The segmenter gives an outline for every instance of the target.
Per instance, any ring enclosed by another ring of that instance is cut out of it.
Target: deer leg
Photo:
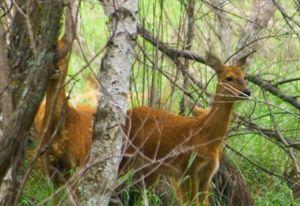
[[[218,168],[218,160],[210,160],[206,162],[201,166],[201,170],[199,172],[198,170],[199,184],[199,192],[198,199],[199,203],[201,203],[206,206],[209,206],[208,192],[209,194],[211,180]]]
[[[173,177],[169,178],[169,181],[173,188],[174,188],[176,196],[176,198],[179,203],[179,205],[184,205],[184,204],[186,200],[185,195],[186,197],[185,192],[186,194],[189,190],[188,186],[186,183],[182,182],[181,184],[180,179],[181,178],[176,177]],[[187,179],[186,181],[188,181]],[[188,189],[186,189],[187,187]]]
[[[156,184],[157,185],[160,175],[161,174],[157,173],[153,172],[153,173],[149,175],[144,179],[146,187],[150,187],[151,186],[153,188],[155,188]]]
[[[194,204],[198,206],[199,205],[200,205],[201,202],[199,202],[199,198],[198,197],[199,193],[198,189],[199,191],[199,176],[195,174],[193,177],[195,177],[192,180],[192,185],[191,198],[192,198],[191,200],[196,203]]]
[[[198,175],[191,175],[190,177],[184,180],[185,181],[180,184],[180,189],[179,194],[181,194],[181,204],[183,205],[187,203],[192,203],[192,205],[200,205],[198,199],[199,178]]]
[[[198,200],[199,204],[201,203],[206,206],[209,206],[209,201],[208,196],[211,180],[211,178],[201,178],[199,184],[199,191]]]

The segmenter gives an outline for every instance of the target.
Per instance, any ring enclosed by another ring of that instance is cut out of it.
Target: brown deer
[[[182,203],[189,201],[195,201],[196,205],[204,204],[209,206],[208,197],[211,179],[218,169],[222,144],[226,135],[231,119],[231,115],[234,103],[239,100],[248,99],[251,93],[247,87],[247,82],[245,73],[243,67],[244,66],[248,55],[240,59],[236,64],[228,66],[223,64],[218,58],[213,55],[208,53],[206,57],[206,64],[215,70],[218,80],[215,98],[213,103],[211,109],[202,110],[196,117],[184,117],[169,113],[165,111],[144,106],[134,108],[128,111],[125,131],[128,136],[128,144],[125,150],[127,155],[121,161],[120,172],[125,168],[133,168],[138,173],[137,177],[144,177],[145,184],[148,186],[154,185],[161,173],[175,180],[179,186],[177,190],[179,198]]]
[[[59,184],[62,182],[61,174],[63,174],[64,178],[69,176],[65,173],[69,170],[83,165],[89,157],[90,149],[92,141],[92,126],[93,116],[96,109],[86,105],[78,105],[76,108],[71,106],[66,95],[65,86],[65,82],[68,69],[68,54],[72,40],[70,37],[70,30],[69,33],[65,33],[64,37],[58,41],[57,52],[56,72],[51,79],[46,92],[45,102],[41,104],[35,119],[35,123],[41,148],[42,147],[49,144],[47,151],[43,156],[44,164],[46,171],[49,175],[53,175],[55,182]],[[62,173],[57,175],[57,172]]]

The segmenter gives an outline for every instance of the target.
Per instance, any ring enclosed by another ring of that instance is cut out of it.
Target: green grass
[[[51,198],[52,195],[55,191],[56,190],[50,179],[49,179],[43,174],[37,171],[34,171],[28,180],[24,191],[24,194],[19,204],[19,206],[26,206],[37,205],[37,204],[42,202],[48,198],[49,198],[49,200],[45,205],[49,206],[56,205],[57,201],[57,197],[55,198]]]

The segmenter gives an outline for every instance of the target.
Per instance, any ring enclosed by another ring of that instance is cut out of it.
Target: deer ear
[[[209,52],[206,52],[205,63],[205,64],[209,66],[213,69],[218,73],[222,71],[223,69],[223,65],[220,59],[213,54]]]
[[[253,51],[242,57],[237,61],[236,65],[240,67],[242,67],[246,65],[246,61],[249,56],[255,52],[257,51],[255,50],[253,50]]]

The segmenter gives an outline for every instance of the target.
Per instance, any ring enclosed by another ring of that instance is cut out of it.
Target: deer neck
[[[221,95],[224,93],[222,86],[218,84],[216,95],[210,112],[205,119],[204,123],[202,123],[202,129],[200,129],[204,132],[203,134],[209,143],[210,148],[214,147],[219,148],[221,145],[227,133],[231,120],[231,115],[233,108],[234,102],[232,101],[228,101],[224,95]]]
[[[68,106],[68,104],[65,92],[65,88],[66,68],[66,64],[64,65],[59,65],[60,71],[61,72],[57,78],[53,79],[50,80],[47,90],[46,95],[45,112],[44,116],[43,125],[46,126],[45,124],[49,121],[50,125],[55,125],[56,122],[58,122],[62,114],[62,111],[65,106]]]

